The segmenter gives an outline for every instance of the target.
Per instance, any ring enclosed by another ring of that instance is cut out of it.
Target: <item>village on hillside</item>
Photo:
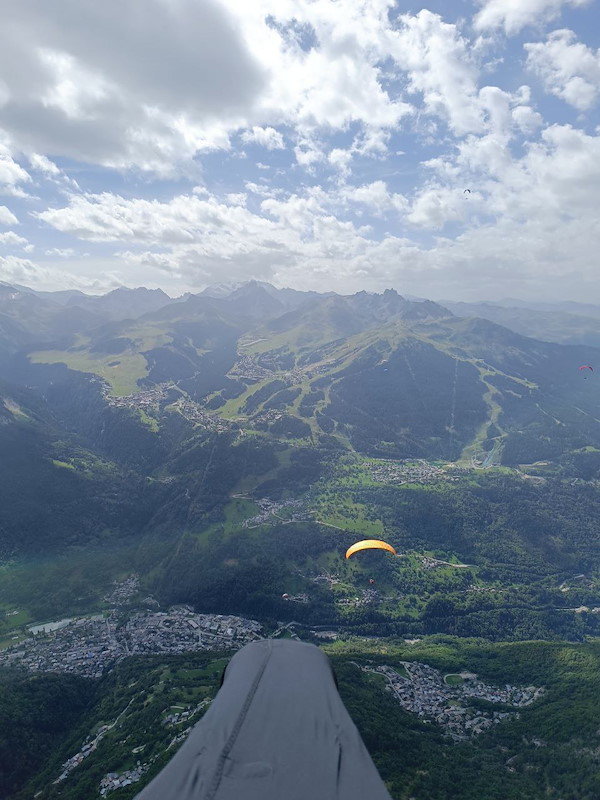
[[[457,741],[482,733],[493,725],[518,715],[516,709],[530,705],[544,693],[543,687],[531,687],[521,688],[507,684],[502,687],[493,687],[477,679],[476,675],[467,672],[444,676],[441,672],[426,664],[415,662],[402,661],[400,665],[406,676],[401,675],[396,668],[387,665],[361,667],[364,671],[383,675],[387,682],[386,689],[403,708],[417,715],[425,722],[434,722],[441,726],[450,737]],[[501,705],[504,709],[500,711],[480,710],[469,705],[473,698]],[[506,709],[511,706],[515,711]]]

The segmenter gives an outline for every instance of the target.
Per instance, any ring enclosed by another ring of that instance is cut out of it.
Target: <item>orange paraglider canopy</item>
[[[385,541],[373,539],[369,539],[365,540],[362,540],[352,545],[346,552],[346,560],[359,551],[366,549],[383,549],[388,551],[395,555],[397,554],[395,549]]]

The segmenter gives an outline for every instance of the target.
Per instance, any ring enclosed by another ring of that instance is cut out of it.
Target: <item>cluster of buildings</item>
[[[113,791],[138,782],[158,756],[154,755],[147,764],[138,760],[135,767],[120,773],[112,772],[105,775],[100,782],[99,793],[102,797]],[[62,765],[61,775],[54,781],[54,785],[65,780],[71,771],[95,750],[108,731],[115,727],[119,720],[126,712],[132,701],[128,705],[111,724],[101,726],[94,737],[88,737],[79,751]],[[212,701],[208,698],[201,701],[195,708],[186,710],[179,714],[167,715],[163,720],[163,724],[174,726],[190,720],[202,709]],[[191,724],[183,730],[179,731],[169,744],[167,750],[183,741],[188,735],[191,729]],[[132,754],[139,754],[144,750],[145,744],[132,749]]]
[[[178,713],[172,713],[168,714],[163,718],[162,723],[168,726],[173,726],[178,725],[189,720],[197,714],[202,709],[209,704],[210,704],[211,700],[205,697],[196,707],[190,709],[184,710]]]
[[[232,616],[195,614],[186,607],[172,609],[168,612],[139,612],[132,615],[123,628],[119,630],[120,639],[128,654],[182,653],[203,650],[229,649],[234,646],[239,647],[252,640],[260,637],[261,624],[255,621]]]
[[[174,737],[170,742],[166,749],[168,750],[184,741],[187,737],[192,729],[192,726],[190,725],[183,730]]]
[[[231,616],[195,614],[189,607],[177,607],[165,612],[140,612],[132,614],[124,625],[120,624],[116,613],[73,620],[61,629],[37,634],[0,653],[0,666],[14,666],[31,671],[71,673],[98,679],[117,663],[128,656],[142,654],[177,653],[238,648],[251,640],[259,638],[262,627],[257,621]]]
[[[260,513],[250,518],[243,521],[242,528],[253,528],[265,524],[273,524],[292,521],[300,521],[306,519],[303,500],[292,500],[281,503],[275,501],[268,498],[262,498],[255,501],[260,509]],[[283,508],[288,509],[293,509],[292,513],[283,517],[278,514]]]
[[[282,597],[284,600],[289,602],[308,603],[309,601],[309,596],[305,593],[301,593],[296,595],[292,595],[285,593]]]
[[[52,783],[57,784],[65,780],[76,767],[97,748],[99,743],[110,730],[115,727],[119,720],[126,712],[133,701],[133,699],[111,724],[102,725],[93,737],[88,737],[79,751],[62,765],[61,775]],[[138,760],[135,767],[122,773],[109,773],[102,778],[99,788],[99,793],[103,797],[113,790],[127,786],[139,781],[142,776],[149,768],[150,764],[143,764]],[[145,745],[132,749],[134,754],[141,752]],[[155,755],[150,761],[150,763],[156,759]]]
[[[327,641],[333,641],[337,640],[339,636],[338,632],[334,631],[321,631],[311,630],[310,633],[316,638],[320,640]]]
[[[135,596],[139,590],[140,579],[138,575],[133,574],[121,581],[115,581],[113,590],[102,599],[114,606],[125,603]]]
[[[518,708],[529,705],[543,693],[543,689],[534,687],[521,688],[507,684],[502,688],[494,687],[481,682],[471,673],[460,673],[458,685],[449,685],[439,671],[428,665],[416,662],[401,662],[408,677],[401,676],[392,666],[364,667],[364,670],[384,675],[388,682],[387,689],[406,710],[416,714],[425,721],[431,721],[441,725],[454,740],[461,740],[483,732],[494,724],[515,716],[515,711],[482,711],[469,706],[469,700],[475,698]]]
[[[73,769],[79,765],[82,761],[94,752],[100,742],[115,723],[108,725],[103,725],[99,728],[94,737],[88,737],[84,743],[80,751],[63,763],[61,775],[52,783],[57,784],[65,780]]]
[[[99,793],[103,797],[113,790],[125,787],[139,781],[144,773],[148,770],[148,765],[138,763],[135,767],[120,774],[116,773],[109,773],[105,775],[100,784]]]
[[[286,411],[279,409],[270,409],[259,414],[252,419],[252,427],[259,428],[272,423],[287,416]]]
[[[212,431],[217,432],[224,432],[230,430],[231,423],[217,415],[208,413],[200,406],[194,402],[186,398],[181,398],[172,406],[184,417],[195,424]]]
[[[339,605],[357,607],[382,602],[382,599],[378,591],[373,589],[363,589],[361,595],[350,598],[343,598],[336,600],[336,604]]]
[[[338,575],[334,574],[326,573],[322,573],[312,578],[311,580],[316,583],[322,584],[326,584],[330,589],[334,586],[340,583],[340,579]]]
[[[460,469],[452,465],[452,469],[445,469],[429,463],[424,460],[379,460],[375,462],[366,462],[366,468],[374,481],[386,483],[410,483],[427,484],[442,481],[458,481]]]
[[[466,590],[466,592],[477,593],[494,593],[506,591],[503,589],[498,589],[493,587],[470,585]]]
[[[453,563],[439,559],[429,556],[423,555],[420,560],[422,565],[425,569],[432,569],[434,568],[448,566],[456,568],[468,568],[472,566],[472,565],[460,563]]]
[[[252,381],[260,381],[272,376],[272,371],[257,364],[253,357],[246,354],[238,354],[237,361],[233,368],[229,371],[228,376],[232,378],[246,379]],[[249,346],[247,345],[238,345],[241,346]],[[251,344],[257,343],[253,341]]]
[[[110,386],[105,393],[105,398],[109,405],[116,407],[135,408],[158,408],[161,402],[165,399],[167,391],[171,386],[162,385],[149,389],[136,392],[130,395],[117,397],[112,395]]]

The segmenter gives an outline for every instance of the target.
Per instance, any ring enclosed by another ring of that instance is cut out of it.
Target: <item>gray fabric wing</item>
[[[136,800],[391,800],[389,795],[337,691],[328,657],[314,645],[286,640],[265,640],[247,645],[233,657],[226,670],[224,683],[208,711],[192,731],[184,745],[156,778],[137,796]]]

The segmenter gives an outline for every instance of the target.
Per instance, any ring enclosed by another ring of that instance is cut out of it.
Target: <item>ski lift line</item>
[[[455,366],[453,387],[452,394],[451,415],[450,419],[449,434],[449,446],[451,451],[454,433],[456,402],[456,393],[458,370],[458,360],[459,359],[455,358]]]
[[[177,546],[173,554],[166,567],[163,580],[165,580],[167,576],[168,570],[176,560],[179,554],[182,544],[187,532],[194,502],[200,495],[204,486],[207,474],[212,462],[217,445],[215,441],[210,454],[197,492],[194,499],[189,502],[186,518],[181,535],[178,541]]]
[[[415,386],[416,391],[424,411],[427,413],[428,411],[422,396],[420,388],[413,370],[408,358],[408,354],[404,353],[404,359]]]

